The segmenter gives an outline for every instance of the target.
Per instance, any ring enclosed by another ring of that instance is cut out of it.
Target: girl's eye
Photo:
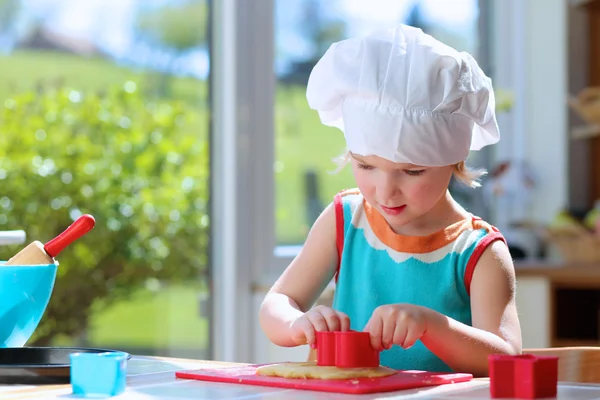
[[[421,175],[426,171],[424,170],[405,170],[405,173],[408,175],[413,176],[417,176]]]
[[[370,170],[374,168],[371,166],[359,163],[357,164],[358,168],[366,170]]]

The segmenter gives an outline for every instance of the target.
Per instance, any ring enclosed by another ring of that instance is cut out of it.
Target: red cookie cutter
[[[554,356],[538,356],[531,354],[525,354],[516,356],[502,355],[490,355],[488,359],[490,383],[490,393],[492,398],[523,398],[527,399],[540,398],[550,398],[555,397],[557,393],[558,375],[558,357]]]
[[[370,336],[368,332],[346,331],[337,331],[333,332],[317,332],[317,338],[316,342],[317,348],[317,365],[322,366],[334,366],[344,368],[377,367],[380,365],[379,352],[371,346]]]

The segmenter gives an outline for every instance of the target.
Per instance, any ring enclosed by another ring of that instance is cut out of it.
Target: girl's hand
[[[377,350],[387,350],[394,344],[402,347],[406,349],[414,345],[415,342],[423,336],[427,329],[428,315],[432,310],[422,307],[409,304],[392,304],[377,307],[363,330],[370,333],[372,347]]]
[[[350,321],[348,316],[341,312],[336,311],[329,307],[320,305],[311,309],[293,321],[290,326],[292,338],[293,342],[299,345],[309,344],[311,348],[316,348],[316,331],[346,331],[350,329]]]

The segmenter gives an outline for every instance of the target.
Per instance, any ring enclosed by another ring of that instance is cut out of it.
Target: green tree
[[[204,47],[206,43],[208,15],[208,7],[206,1],[202,0],[188,0],[178,4],[163,6],[156,8],[142,8],[138,17],[136,27],[142,35],[145,35],[149,40],[180,52],[199,47]]]
[[[207,0],[185,0],[177,3],[155,7],[140,3],[135,26],[139,40],[149,43],[155,47],[165,49],[168,61],[165,68],[166,72],[159,75],[158,84],[158,94],[163,95],[169,93],[170,74],[174,63],[178,56],[194,48],[207,48],[207,42],[209,11]]]
[[[60,254],[57,281],[47,311],[30,343],[48,346],[57,335],[76,336],[86,329],[91,306],[100,302],[105,306],[128,297],[131,292],[151,279],[176,282],[199,278],[207,266],[208,221],[208,173],[207,110],[189,107],[178,101],[154,101],[142,96],[136,83],[130,81],[121,86],[107,88],[103,93],[78,91],[65,87],[39,86],[37,90],[20,93],[5,100],[0,109],[0,229],[25,229],[30,240],[46,241],[58,234],[82,213],[92,214],[96,220],[95,228]],[[5,258],[15,253],[16,248],[2,248]]]

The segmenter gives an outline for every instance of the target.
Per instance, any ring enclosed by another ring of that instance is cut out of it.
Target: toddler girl
[[[358,188],[339,192],[313,225],[301,251],[277,281],[265,298],[260,311],[261,326],[271,341],[280,346],[315,345],[315,331],[354,330],[369,332],[373,347],[381,351],[381,365],[400,370],[412,369],[441,372],[449,371],[468,372],[480,377],[487,374],[487,356],[492,353],[517,354],[521,353],[521,331],[515,305],[515,269],[503,236],[496,228],[468,212],[453,200],[447,188],[453,176],[474,187],[481,172],[469,170],[464,164],[469,152],[497,142],[499,138],[492,84],[469,54],[452,49],[416,28],[402,25],[397,28],[333,44],[312,71],[307,88],[308,104],[318,112],[323,123],[343,130],[348,149],[345,159],[351,166]],[[333,307],[311,307],[333,277],[336,285]]]

